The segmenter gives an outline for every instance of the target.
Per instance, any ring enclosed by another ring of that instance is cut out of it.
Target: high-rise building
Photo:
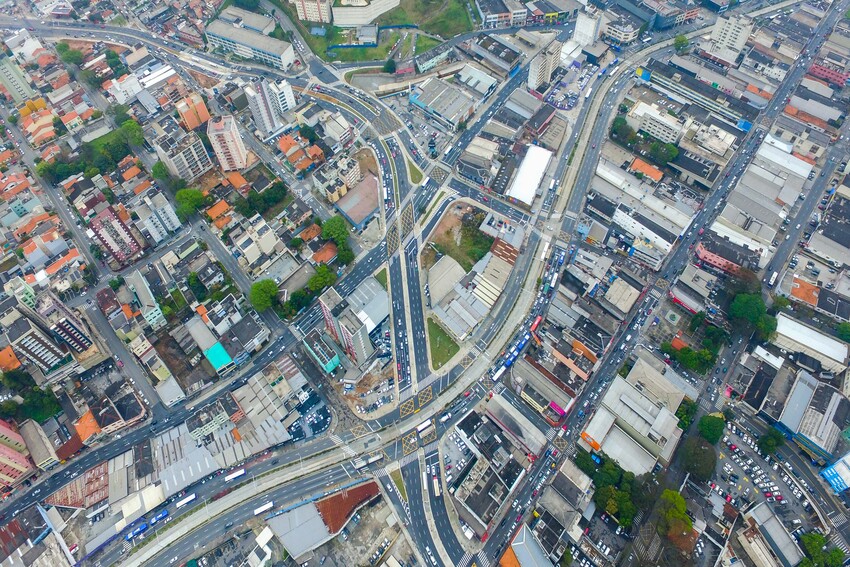
[[[331,23],[331,10],[332,2],[329,0],[290,0],[290,3],[295,5],[299,20],[320,23]]]
[[[588,7],[586,11],[579,12],[576,23],[573,38],[579,45],[584,46],[591,45],[596,42],[600,34],[601,20],[600,13],[596,10],[592,10]]]
[[[270,137],[282,129],[282,125],[279,120],[275,109],[265,87],[265,81],[261,81],[245,87],[244,90],[255,125],[258,131],[265,137]]]
[[[350,360],[359,365],[366,361],[375,351],[369,335],[389,314],[388,298],[385,289],[373,278],[367,278],[345,299],[333,288],[328,289],[319,299],[328,334],[341,345]]]
[[[542,85],[548,84],[553,73],[560,63],[562,44],[557,41],[553,41],[530,62],[527,85],[530,90],[535,90]]]
[[[27,449],[26,444],[22,436],[8,423],[6,421],[0,420],[0,444],[13,449],[21,453],[27,454]]]
[[[247,166],[247,152],[239,131],[234,117],[229,115],[214,118],[208,122],[207,135],[214,152],[223,170],[227,171],[243,169]]]
[[[79,317],[71,310],[50,290],[39,295],[33,311],[40,318],[43,325],[47,326],[54,337],[59,339],[75,352],[82,353],[91,348],[93,342]],[[24,314],[30,314],[24,309]]]
[[[210,115],[206,105],[202,97],[197,93],[193,93],[176,103],[175,107],[180,117],[181,124],[188,130],[193,130],[210,120]]]
[[[291,85],[285,79],[275,84],[263,79],[246,87],[244,91],[257,129],[265,136],[269,137],[280,131],[284,125],[284,117],[285,113],[295,108],[296,102]]]
[[[744,15],[735,15],[725,16],[725,15],[718,18],[712,30],[710,38],[715,48],[726,48],[738,53],[742,51],[753,29],[753,21],[748,17]]]
[[[42,470],[46,470],[54,466],[60,462],[53,444],[46,434],[43,428],[37,423],[29,419],[20,424],[20,434],[24,440],[31,459],[36,466]]]
[[[36,298],[36,294],[34,290],[23,278],[17,276],[10,279],[4,286],[4,290],[7,294],[15,297],[19,302],[32,308],[35,308]]]
[[[137,203],[133,210],[136,215],[135,225],[143,235],[151,241],[155,247],[167,238],[172,232],[179,230],[182,226],[173,206],[162,193],[158,192],[152,195],[145,195],[141,202]]]
[[[16,486],[26,480],[35,469],[29,457],[7,446],[0,445],[0,484],[8,488]]]
[[[155,143],[155,149],[158,156],[173,176],[190,182],[212,169],[212,162],[199,136],[193,132],[186,133],[178,128],[174,131],[166,134],[157,139]]]

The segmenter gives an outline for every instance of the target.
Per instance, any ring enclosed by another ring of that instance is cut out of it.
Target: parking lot
[[[446,147],[452,143],[453,134],[446,131],[444,127],[408,103],[406,95],[393,96],[384,100],[396,114],[403,120],[414,135],[421,149],[417,148],[407,148],[411,151],[415,149],[420,154],[428,145],[429,140],[434,139],[437,153],[441,153]]]
[[[715,480],[710,483],[710,488],[739,510],[747,505],[766,501],[785,525],[789,532],[808,530],[812,527],[811,515],[813,511],[808,501],[806,491],[807,487],[804,480],[798,480],[777,460],[761,454],[757,445],[757,438],[733,424],[728,424],[722,441],[718,446],[718,460]]]

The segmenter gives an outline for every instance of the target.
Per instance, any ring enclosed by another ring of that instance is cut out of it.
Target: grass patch
[[[387,40],[381,41],[379,38],[379,45],[375,47],[351,48],[334,50],[329,59],[344,62],[382,60],[386,59],[391,48],[401,37],[400,32],[392,32]]]
[[[382,268],[379,272],[377,272],[374,276],[379,283],[383,286],[385,290],[388,288],[387,277],[387,272],[386,268]]]
[[[279,214],[294,201],[294,196],[291,192],[287,192],[287,193],[283,200],[274,205],[264,212],[262,216],[267,220],[273,219]]]
[[[354,76],[364,74],[379,74],[383,73],[382,68],[380,67],[372,67],[374,68],[358,69],[349,71],[344,74],[344,81],[350,84]]]
[[[459,346],[430,316],[427,321],[429,338],[432,367],[436,370],[445,365],[459,350]]]
[[[179,289],[175,289],[171,294],[173,300],[177,311],[181,310],[183,308],[187,305],[187,302],[181,291]]]
[[[416,54],[421,54],[426,52],[442,44],[440,41],[424,35],[417,35],[416,48]]]
[[[421,30],[438,35],[444,38],[450,38],[473,29],[468,10],[468,0],[401,0],[400,5],[381,16],[376,22],[381,25],[417,24]],[[425,52],[417,43],[417,53]]]
[[[111,25],[118,26],[122,26],[122,27],[127,25],[127,21],[125,17],[119,15],[112,19],[109,23]]]
[[[485,218],[485,213],[480,213],[465,215],[461,223],[459,243],[455,238],[453,229],[440,234],[434,239],[434,243],[440,253],[451,256],[461,265],[466,272],[470,271],[475,263],[481,259],[491,248],[495,239],[481,232],[478,227]]]
[[[396,469],[390,475],[400,494],[403,499],[407,502],[407,496],[402,474],[400,470]]]
[[[90,142],[93,151],[93,155],[98,155],[104,152],[104,149],[111,144],[124,144],[124,138],[121,129],[116,129],[95,139]]]
[[[419,184],[423,179],[423,174],[413,162],[409,159],[407,159],[406,162],[410,177],[411,181],[415,184]]]
[[[398,58],[402,59],[410,57],[410,52],[412,47],[412,43],[415,37],[413,33],[409,33],[405,35],[400,51],[401,56]]]

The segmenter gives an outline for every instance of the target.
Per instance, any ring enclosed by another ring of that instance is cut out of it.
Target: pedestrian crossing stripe
[[[458,562],[458,567],[466,567],[466,566],[472,558],[473,557],[472,553],[467,551],[461,559],[459,563]]]

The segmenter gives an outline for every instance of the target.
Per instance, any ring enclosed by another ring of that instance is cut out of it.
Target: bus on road
[[[180,508],[188,504],[196,499],[197,497],[195,493],[192,493],[176,503],[175,508],[179,509]]]
[[[226,483],[236,479],[246,474],[246,472],[244,468],[243,468],[229,474],[225,476],[225,479],[224,479]]]
[[[274,503],[273,502],[269,502],[259,507],[254,510],[253,515],[256,516],[264,513],[270,510],[274,507]]]
[[[437,475],[433,475],[433,479],[434,495],[437,497],[441,496],[440,495],[440,484],[439,479]]]
[[[588,100],[592,93],[592,90],[594,89],[590,88],[585,95],[585,99]]]
[[[427,429],[432,425],[432,420],[428,420],[416,427],[417,433],[421,433]]]
[[[778,272],[773,272],[768,282],[768,286],[769,288],[773,288],[775,284],[778,277]]]

